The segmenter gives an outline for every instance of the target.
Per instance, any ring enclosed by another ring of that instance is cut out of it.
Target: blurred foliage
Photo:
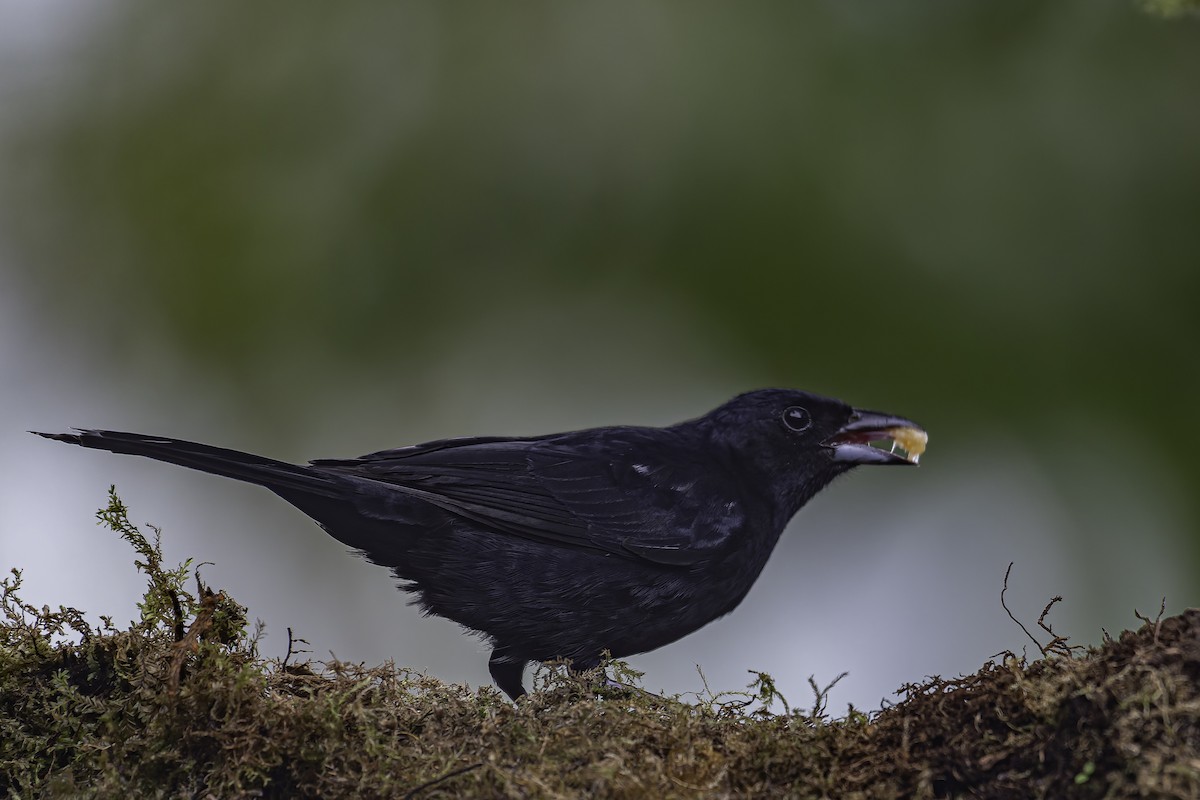
[[[603,684],[601,672],[544,671],[536,691],[511,705],[491,686],[475,692],[385,664],[310,663],[261,659],[246,628],[245,608],[200,583],[195,597],[182,589],[191,562],[166,568],[157,532],[153,543],[129,521],[127,509],[112,490],[100,520],[133,546],[148,581],[139,619],[120,629],[107,616],[95,627],[75,608],[36,607],[21,599],[21,572],[0,581],[0,794],[6,797],[550,797],[805,797],[890,798],[931,797],[1194,798],[1200,786],[1196,770],[1200,709],[1194,677],[1200,662],[1200,610],[1152,621],[1094,650],[1071,647],[1061,635],[1041,651],[1055,654],[1031,663],[1004,652],[973,675],[906,684],[900,702],[868,715],[851,707],[843,720],[828,715],[828,691],[812,681],[812,709],[791,709],[769,676],[758,672],[748,691],[700,695],[691,702]]]
[[[1200,0],[1141,0],[1141,4],[1148,12],[1170,18],[1181,17],[1189,14],[1193,15],[1200,14]]]
[[[858,0],[796,4],[650,3],[471,5],[425,3],[288,6],[215,2],[182,7],[130,0],[97,17],[85,43],[6,130],[5,228],[58,322],[119,357],[163,341],[246,394],[246,413],[269,417],[298,394],[297,375],[367,374],[379,392],[418,388],[446,349],[472,337],[504,343],[514,319],[571,348],[631,327],[631,317],[692,330],[756,384],[789,384],[877,402],[948,430],[1053,431],[1079,416],[1146,436],[1194,484],[1197,427],[1185,423],[1200,399],[1199,316],[1200,103],[1200,28],[1165,24],[1121,0],[874,4]],[[572,311],[600,297],[608,327]]]

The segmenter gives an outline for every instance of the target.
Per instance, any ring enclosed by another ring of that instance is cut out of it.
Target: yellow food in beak
[[[888,430],[887,433],[897,445],[906,452],[909,460],[916,463],[925,450],[928,442],[928,434],[922,429],[902,427]]]

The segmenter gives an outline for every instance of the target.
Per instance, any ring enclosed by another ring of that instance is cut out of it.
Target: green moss
[[[148,583],[138,622],[119,630],[105,617],[95,626],[74,608],[36,608],[20,600],[21,572],[0,582],[0,796],[269,797],[643,797],[762,796],[872,798],[917,797],[1196,797],[1200,792],[1197,679],[1200,675],[1200,611],[1152,622],[1096,650],[1026,662],[1011,655],[967,677],[906,685],[903,702],[882,711],[831,720],[825,710],[826,686],[806,711],[792,708],[764,673],[745,692],[708,695],[689,701],[600,686],[597,676],[548,667],[537,676],[537,691],[514,706],[490,687],[473,691],[387,664],[375,667],[338,662],[297,664],[259,658],[243,607],[196,579],[192,594],[190,563],[165,568],[156,530],[153,543],[129,523],[126,510],[114,493],[99,518],[133,546]],[[621,682],[636,682],[637,674],[610,663]]]

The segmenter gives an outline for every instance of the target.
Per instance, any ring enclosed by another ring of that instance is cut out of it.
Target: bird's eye
[[[802,407],[797,406],[793,406],[784,410],[782,414],[782,419],[785,425],[791,430],[797,432],[801,432],[808,429],[812,423],[812,418],[808,411]]]

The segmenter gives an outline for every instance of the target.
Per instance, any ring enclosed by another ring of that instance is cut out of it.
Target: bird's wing
[[[537,447],[530,455],[531,468],[542,486],[595,536],[647,560],[668,564],[691,564],[705,557],[730,539],[746,523],[743,503],[719,470],[695,453],[663,447],[617,447],[616,459],[603,452],[581,456],[575,448],[549,444]]]
[[[663,442],[657,429],[621,429],[622,433],[597,436],[594,432],[534,439],[475,439],[449,440],[373,454],[348,461],[315,461],[312,466],[392,484],[409,494],[499,532],[558,545],[601,551],[671,565],[686,565],[701,560],[726,541],[746,522],[741,501],[701,457]]]

